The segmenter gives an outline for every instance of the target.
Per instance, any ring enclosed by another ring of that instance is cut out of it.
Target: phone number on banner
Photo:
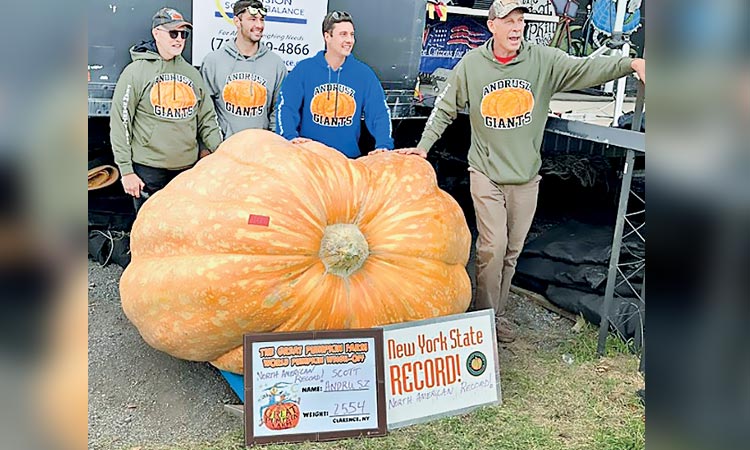
[[[282,41],[275,44],[273,41],[267,41],[263,44],[268,47],[268,49],[282,54],[299,55],[309,55],[310,51],[310,47],[309,44],[296,43],[292,42],[286,42]],[[234,37],[224,38],[218,37],[214,37],[211,42],[211,47],[213,51],[219,48],[228,41],[234,39]]]

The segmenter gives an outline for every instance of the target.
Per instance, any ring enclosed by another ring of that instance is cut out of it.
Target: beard
[[[249,30],[245,30],[244,27],[241,31],[241,35],[243,39],[244,40],[250,42],[254,44],[260,42],[260,41],[262,37],[262,33],[263,32],[259,33],[261,37],[257,38],[254,37],[252,32],[248,29]]]

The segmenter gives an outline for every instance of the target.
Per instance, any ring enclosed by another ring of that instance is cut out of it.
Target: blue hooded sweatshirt
[[[276,132],[289,140],[298,137],[309,138],[335,148],[351,158],[355,158],[361,155],[358,145],[360,134],[360,119],[364,113],[365,124],[375,139],[375,148],[393,149],[390,114],[382,87],[377,77],[370,67],[350,55],[337,71],[330,68],[324,56],[324,51],[320,51],[317,55],[299,62],[282,83],[277,106]]]

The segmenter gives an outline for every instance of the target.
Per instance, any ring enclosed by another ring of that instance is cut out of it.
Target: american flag
[[[458,15],[449,15],[446,22],[440,22],[426,27],[423,37],[423,43],[422,56],[420,62],[420,72],[431,73],[437,68],[452,69],[461,57],[468,51],[480,46],[491,36],[485,25],[472,18]]]
[[[467,25],[460,25],[450,28],[450,35],[447,44],[462,44],[474,49],[486,41],[485,33],[472,31]]]

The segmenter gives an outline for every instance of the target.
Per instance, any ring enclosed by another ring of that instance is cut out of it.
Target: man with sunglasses
[[[234,21],[237,28],[236,39],[225,43],[222,47],[207,55],[202,63],[201,72],[215,106],[222,131],[226,138],[243,129],[253,128],[275,130],[275,100],[278,96],[281,83],[287,75],[285,63],[279,56],[260,43],[265,25],[266,10],[261,0],[239,0],[233,5]]]
[[[335,148],[352,159],[361,155],[358,143],[360,135],[360,119],[363,114],[366,126],[375,139],[375,147],[379,150],[393,150],[390,114],[380,82],[371,68],[351,55],[355,40],[352,15],[342,11],[332,11],[323,19],[322,28],[326,48],[313,57],[300,61],[283,83],[279,97],[276,132],[295,143],[311,139]]]
[[[129,49],[133,62],[126,66],[118,80],[113,97],[110,121],[110,139],[116,162],[120,171],[125,192],[134,197],[136,213],[149,196],[161,189],[176,176],[194,165],[199,157],[198,137],[208,149],[201,152],[200,156],[204,156],[217,148],[223,139],[214,108],[199,72],[181,56],[192,26],[179,12],[171,8],[162,8],[155,13],[152,20],[153,41],[143,42]]]

